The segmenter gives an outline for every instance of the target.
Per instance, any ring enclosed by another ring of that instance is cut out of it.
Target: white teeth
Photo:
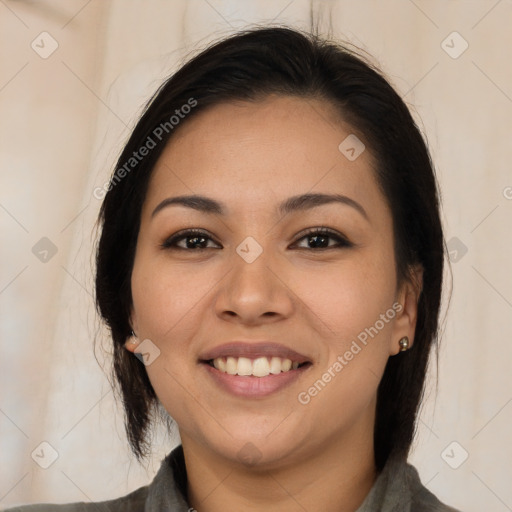
[[[270,363],[270,373],[274,374],[278,374],[281,373],[281,359],[278,357],[272,357]]]
[[[236,375],[237,371],[237,359],[236,359],[232,357],[228,357],[226,361],[226,373],[233,375]]]
[[[265,377],[271,374],[281,374],[279,373],[298,369],[300,362],[293,362],[289,359],[282,359],[278,357],[273,357],[269,359],[266,357],[260,357],[253,360],[245,357],[228,357],[226,358],[217,358],[213,360],[213,366],[220,371],[231,375],[248,376]]]
[[[222,358],[218,358],[213,361],[213,363],[215,368],[223,372],[226,372],[226,361]]]
[[[259,377],[269,376],[270,371],[270,366],[268,361],[266,357],[260,357],[255,360],[252,364],[252,375]]]
[[[253,371],[251,360],[247,358],[243,357],[239,357],[238,360],[237,370],[237,374],[243,376],[248,376],[252,374],[252,369]]]

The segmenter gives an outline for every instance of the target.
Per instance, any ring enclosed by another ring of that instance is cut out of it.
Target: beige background
[[[122,423],[106,378],[93,354],[93,338],[101,330],[92,302],[93,279],[91,274],[93,227],[100,203],[92,194],[95,187],[102,186],[142,106],[156,87],[186,56],[212,40],[252,23],[280,22],[308,29],[312,14],[327,28],[330,11],[335,35],[368,51],[414,110],[429,141],[443,191],[443,219],[452,254],[453,297],[444,324],[443,344],[439,359],[438,392],[435,396],[435,375],[421,418],[419,436],[412,458],[426,486],[444,500],[466,512],[503,512],[512,509],[510,425],[512,421],[512,302],[511,241],[512,183],[511,162],[512,69],[510,63],[512,4],[511,0],[410,0],[268,1],[188,0],[105,1],[93,0],[0,0],[0,127],[1,167],[0,212],[2,262],[0,272],[1,357],[0,362],[0,507],[27,502],[95,501],[120,496],[150,481],[162,458],[178,441],[174,433],[169,440],[157,432],[154,458],[147,467],[139,467],[129,453]],[[51,456],[51,449],[40,442],[49,442],[59,457],[45,470],[30,457],[33,452]],[[58,249],[44,258],[45,240],[34,255],[32,248],[45,236]],[[59,47],[47,57],[53,39]],[[470,457],[456,469],[449,467],[459,465],[466,451]],[[96,352],[101,364],[104,358],[99,346]]]

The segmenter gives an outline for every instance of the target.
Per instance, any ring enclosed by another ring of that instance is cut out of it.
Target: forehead
[[[348,143],[354,145],[362,136],[356,139],[351,127],[342,121],[331,104],[320,100],[277,96],[254,102],[222,103],[198,113],[184,123],[170,140],[156,165],[151,178],[145,205],[145,213],[168,195],[199,194],[214,197],[226,204],[233,213],[244,209],[268,206],[270,202],[277,203],[288,197],[309,192],[341,193],[368,204],[383,201],[374,176],[372,156],[367,148],[355,159],[349,159],[343,151]],[[354,148],[361,152],[362,145]]]

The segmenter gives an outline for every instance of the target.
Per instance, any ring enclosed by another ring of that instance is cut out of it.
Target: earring
[[[404,337],[403,337],[399,340],[400,352],[403,352],[408,350],[409,348],[409,340],[407,336],[406,336]]]
[[[129,343],[133,345],[138,343],[137,337],[132,329],[131,334],[131,336],[135,339],[130,340],[130,342]]]

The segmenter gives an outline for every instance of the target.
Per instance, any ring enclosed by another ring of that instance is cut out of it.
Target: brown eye
[[[309,247],[301,247],[299,248],[314,249],[328,249],[352,247],[353,245],[343,236],[335,231],[328,228],[315,228],[310,230],[298,240],[306,240]],[[329,241],[334,241],[334,244],[330,244]]]
[[[192,250],[204,250],[212,247],[207,247],[208,241],[213,241],[209,234],[201,230],[192,230],[180,231],[164,241],[160,246],[165,249]],[[179,244],[184,240],[184,244]]]
[[[173,235],[167,239],[160,245],[163,249],[178,250],[186,250],[200,251],[213,248],[219,248],[219,246],[207,232],[196,229],[188,229],[190,230],[181,231]],[[329,228],[315,228],[306,232],[298,241],[306,240],[307,246],[299,247],[297,241],[294,245],[301,249],[320,250],[346,248],[354,246],[343,235]],[[210,241],[218,246],[217,247],[207,246]]]

